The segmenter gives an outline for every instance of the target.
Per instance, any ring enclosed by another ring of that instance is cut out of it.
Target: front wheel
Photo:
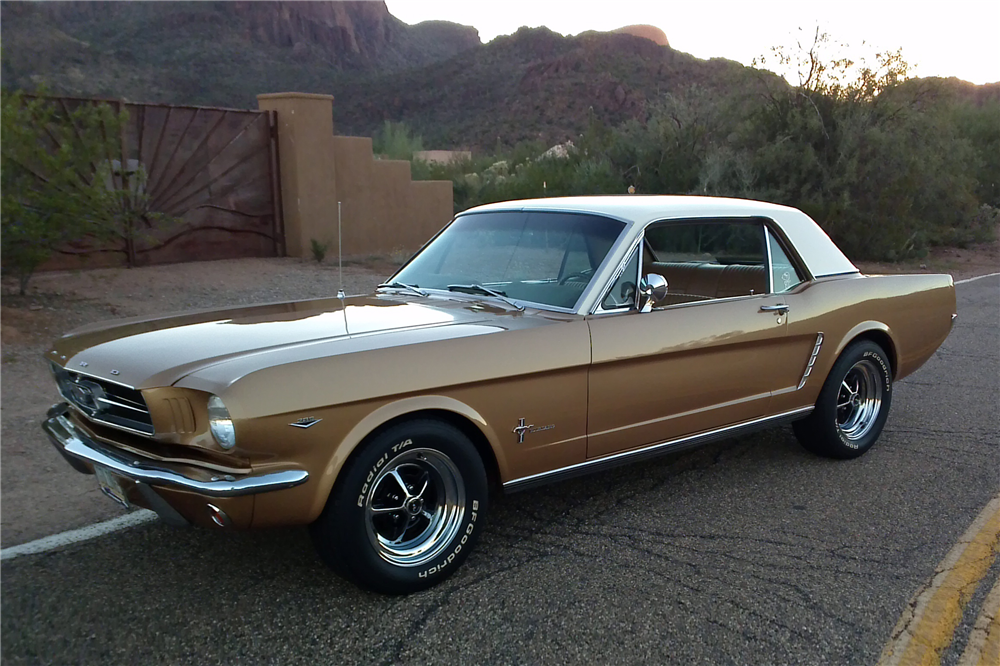
[[[488,498],[486,470],[474,446],[462,432],[447,423],[430,420],[416,420],[397,424],[377,435],[360,450],[345,467],[324,512],[311,528],[312,538],[322,559],[341,575],[361,585],[382,593],[403,594],[428,588],[451,574],[466,557],[484,527]]]
[[[835,363],[818,397],[815,408],[810,416],[792,425],[798,441],[807,449],[819,455],[843,459],[855,458],[865,453],[877,440],[888,416],[891,400],[892,372],[885,352],[878,344],[865,340],[851,344]]]

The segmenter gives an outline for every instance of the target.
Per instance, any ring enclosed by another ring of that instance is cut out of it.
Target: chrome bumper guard
[[[308,481],[308,472],[301,469],[235,477],[208,470],[203,471],[211,480],[194,479],[180,470],[178,465],[157,461],[130,453],[93,440],[77,428],[67,414],[70,406],[61,402],[50,409],[42,427],[56,448],[76,470],[86,473],[92,473],[83,463],[97,464],[107,468],[116,475],[150,486],[180,489],[213,498],[230,498],[281,490],[297,486]]]

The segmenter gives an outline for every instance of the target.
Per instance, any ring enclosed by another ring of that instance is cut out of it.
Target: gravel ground
[[[951,273],[956,281],[980,275],[988,274],[1000,271],[1000,242],[995,241],[971,246],[967,248],[939,247],[932,248],[928,256],[922,259],[896,263],[864,262],[855,262],[860,270],[867,274],[902,273]]]
[[[48,405],[60,400],[42,357],[51,341],[66,331],[88,323],[122,317],[162,314],[177,311],[329,296],[337,293],[339,283],[337,266],[290,258],[262,258],[179,264],[131,269],[102,269],[46,273],[33,278],[27,296],[18,296],[12,284],[4,283],[2,311],[2,445],[0,449],[1,520],[0,546],[7,547],[119,515],[119,509],[102,497],[91,477],[75,473],[49,445],[39,426]],[[393,265],[382,262],[369,267],[344,266],[344,289],[349,294],[367,293],[394,271]]]

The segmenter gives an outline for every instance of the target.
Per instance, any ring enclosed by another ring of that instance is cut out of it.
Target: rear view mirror
[[[659,305],[666,299],[668,292],[668,285],[667,281],[662,275],[651,273],[645,276],[640,282],[639,289],[639,308],[640,312],[649,312],[655,307]]]

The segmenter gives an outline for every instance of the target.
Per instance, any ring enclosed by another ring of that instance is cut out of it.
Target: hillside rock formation
[[[320,54],[336,69],[389,71],[433,63],[480,45],[481,41],[476,28],[443,21],[430,21],[412,26],[404,23],[390,14],[384,2],[361,1],[339,2],[240,1],[236,2],[87,2],[65,1],[30,3],[2,2],[4,43],[17,42],[24,25],[31,22],[36,30],[44,24],[48,29],[114,50],[142,45],[142,39],[153,43],[190,36],[193,41],[200,38],[199,32],[211,25],[221,41],[239,34],[244,39],[292,53],[301,60],[309,54]]]
[[[668,40],[663,30],[651,25],[632,25],[619,28],[610,32],[628,34],[647,39],[655,43],[660,46],[669,46]]]
[[[337,60],[358,59],[379,69],[405,64],[409,66],[419,65],[446,58],[481,44],[476,28],[442,21],[425,22],[412,27],[391,16],[384,2],[366,1],[332,2],[241,1],[221,4],[229,11],[239,15],[254,38],[276,46],[302,50],[315,46]]]
[[[593,120],[612,127],[628,120],[645,121],[651,103],[657,103],[666,94],[684,94],[694,86],[703,98],[742,89],[754,95],[762,77],[781,85],[777,75],[751,72],[740,64],[723,59],[703,60],[630,34],[589,32],[567,38],[546,28],[522,28],[512,35],[498,37],[481,47],[429,67],[401,71],[378,79],[346,81],[338,89],[335,111],[339,130],[368,136],[386,120],[407,122],[429,145],[491,150],[500,145],[509,147],[523,141],[539,141],[549,146],[577,138]]]

